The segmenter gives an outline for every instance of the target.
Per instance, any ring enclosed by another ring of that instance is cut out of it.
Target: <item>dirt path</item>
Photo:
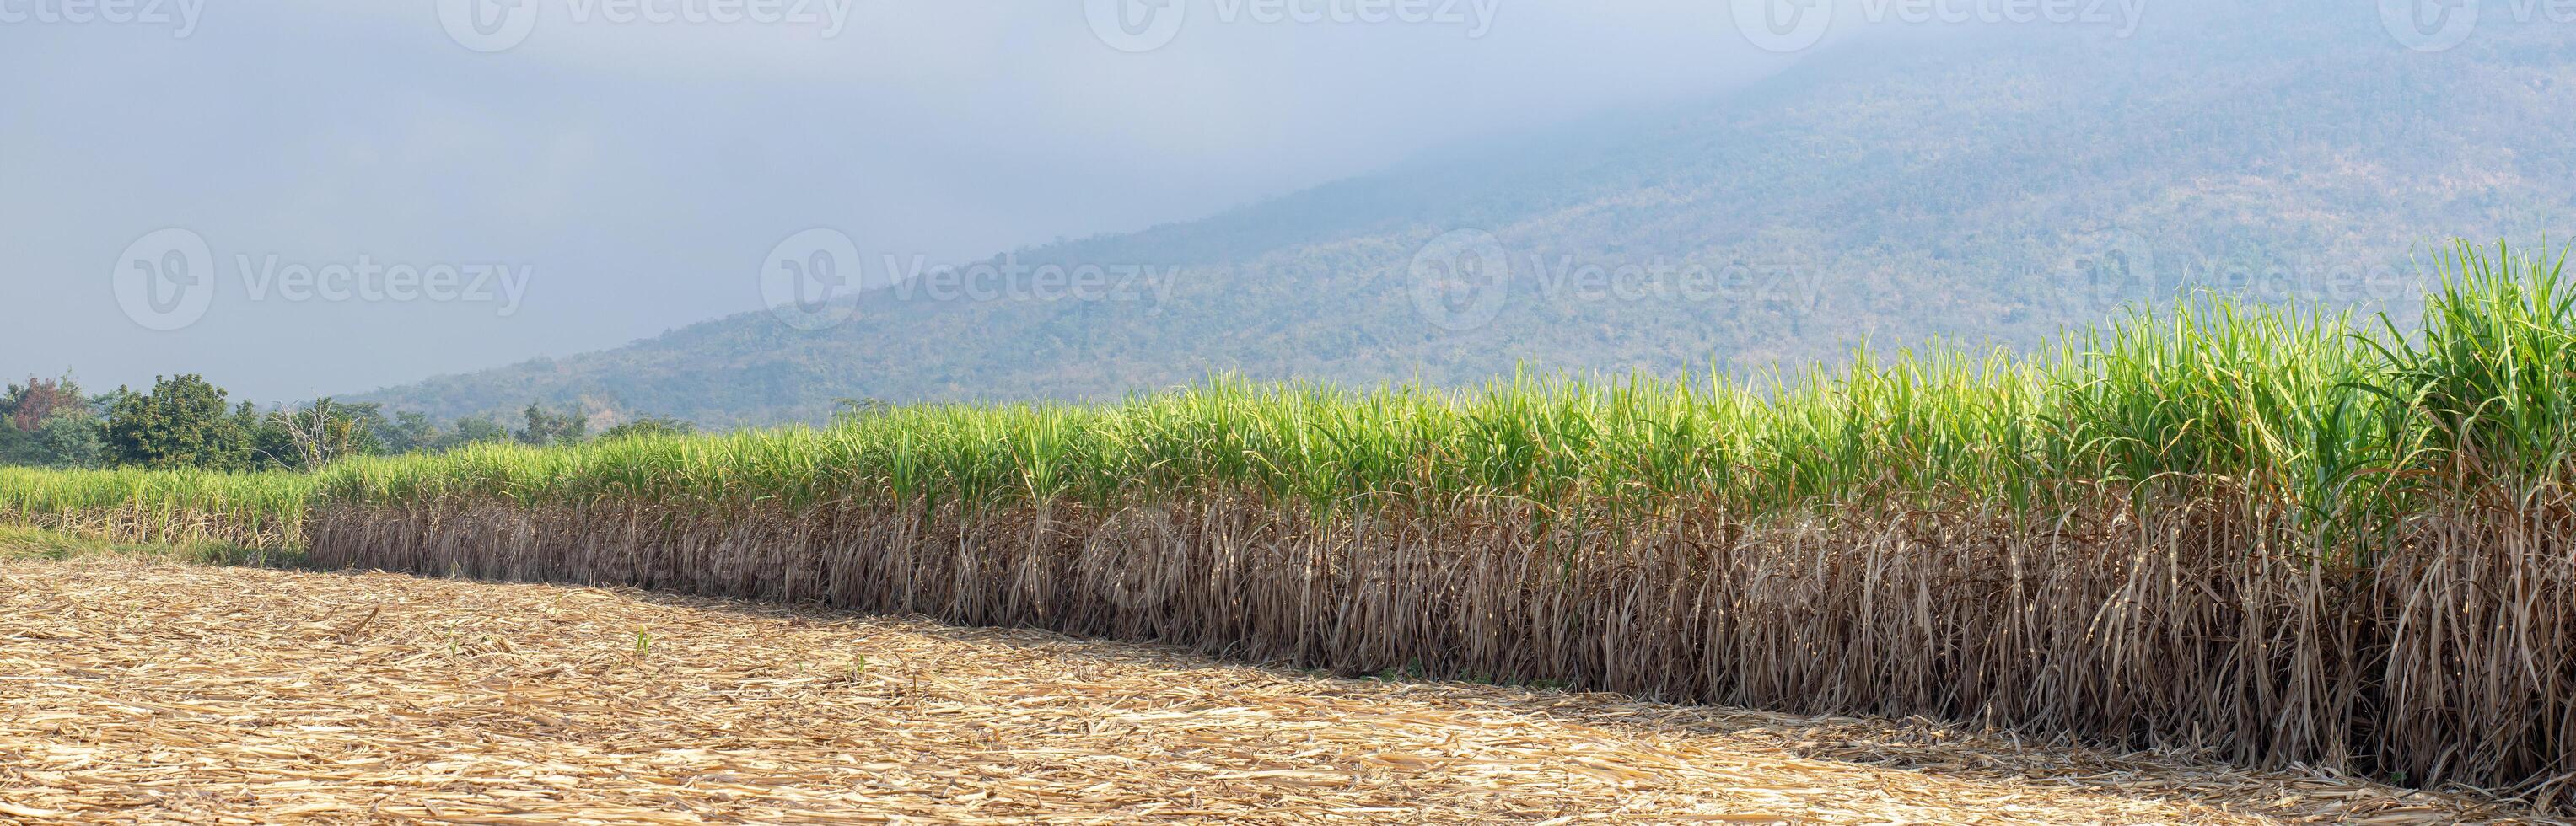
[[[446,823],[1257,822],[2395,823],[2530,819],[2466,799],[2289,774],[2245,772],[2150,756],[2034,748],[1939,727],[1650,704],[1613,696],[1466,685],[1353,680],[1226,664],[1162,648],[594,589],[208,567],[115,557],[67,562],[0,561],[0,822],[420,822]]]

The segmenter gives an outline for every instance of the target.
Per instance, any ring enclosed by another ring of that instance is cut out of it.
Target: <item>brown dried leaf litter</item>
[[[0,822],[836,823],[1415,822],[2234,823],[2396,823],[2535,820],[2475,795],[2421,793],[2318,776],[2233,769],[2151,754],[2113,755],[1930,726],[1666,705],[1608,695],[1341,678],[1218,663],[1171,649],[624,591],[370,575],[312,574],[115,559],[0,564]]]

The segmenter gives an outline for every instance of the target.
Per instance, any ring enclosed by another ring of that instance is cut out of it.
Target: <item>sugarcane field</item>
[[[1059,0],[284,0],[0,0],[0,350],[0,824],[2576,824],[2576,231],[2576,0]]]

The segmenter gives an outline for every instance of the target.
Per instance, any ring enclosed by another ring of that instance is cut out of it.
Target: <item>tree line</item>
[[[621,423],[592,436],[589,416],[580,410],[552,411],[532,402],[515,428],[491,417],[464,417],[443,428],[423,414],[405,411],[387,412],[379,404],[346,404],[323,398],[307,404],[262,409],[247,401],[231,403],[228,392],[195,374],[157,378],[148,392],[121,386],[112,392],[89,396],[71,375],[8,385],[0,400],[0,464],[69,468],[197,469],[218,471],[313,470],[352,456],[439,452],[475,444],[508,442],[544,446],[694,430],[689,423],[669,418],[647,418]]]

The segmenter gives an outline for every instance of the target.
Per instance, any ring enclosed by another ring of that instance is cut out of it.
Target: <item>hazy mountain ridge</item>
[[[1823,55],[1757,86],[1689,106],[1506,138],[1186,223],[1017,251],[1013,261],[1179,266],[1167,294],[1126,301],[942,301],[901,289],[863,296],[849,324],[808,334],[758,312],[712,321],[613,350],[438,379],[362,397],[443,417],[511,410],[529,403],[580,404],[608,417],[666,414],[716,426],[822,419],[842,397],[912,400],[1111,397],[1230,371],[1261,379],[1470,383],[1512,371],[1745,370],[1838,357],[1863,340],[1887,347],[1934,338],[2019,345],[2197,280],[2243,285],[2231,272],[2290,271],[2292,278],[2250,279],[2267,299],[2410,302],[2404,258],[2442,236],[2534,238],[2575,201],[2576,151],[2562,137],[2576,132],[2576,53],[2565,30],[2501,33],[2437,55],[2407,52],[2368,19],[2274,12],[2210,21],[2192,32],[2114,41],[2083,34],[2001,35]],[[1411,263],[1427,242],[1455,229],[1490,232],[1512,262],[1507,297],[1490,323],[1450,330],[1422,308]],[[1694,292],[1588,288],[1577,272],[1587,263],[1609,271],[1696,266],[1748,283]],[[2249,26],[2304,26],[2285,48],[2241,49]]]

